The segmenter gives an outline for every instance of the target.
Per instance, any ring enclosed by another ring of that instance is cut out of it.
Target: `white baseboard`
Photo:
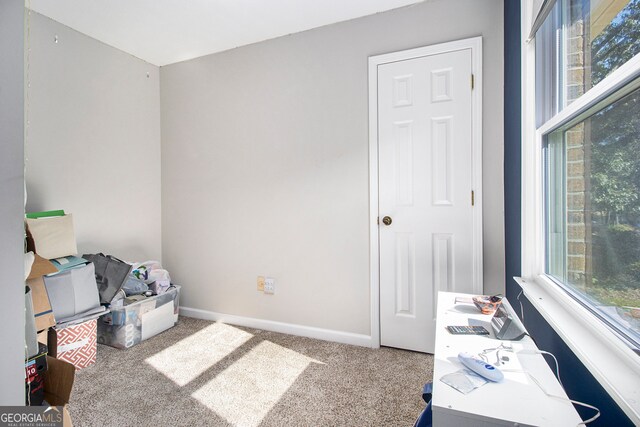
[[[187,307],[180,307],[180,315],[199,319],[217,321],[228,324],[294,335],[335,342],[365,347],[373,347],[373,341],[370,336],[366,335],[300,325],[260,319],[220,313]]]

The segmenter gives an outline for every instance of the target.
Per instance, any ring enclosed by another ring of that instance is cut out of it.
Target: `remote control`
[[[489,331],[482,326],[446,326],[447,330],[452,334],[459,335],[489,335]]]
[[[464,352],[460,352],[458,358],[462,364],[479,375],[489,380],[494,382],[498,382],[502,381],[504,377],[502,372],[494,366],[484,361],[474,357],[470,353]]]

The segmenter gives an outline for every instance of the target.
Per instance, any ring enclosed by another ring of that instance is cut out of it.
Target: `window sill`
[[[594,316],[556,285],[543,276],[532,279],[515,278],[516,282],[521,286],[527,298],[576,355],[636,426],[640,424],[640,357]]]

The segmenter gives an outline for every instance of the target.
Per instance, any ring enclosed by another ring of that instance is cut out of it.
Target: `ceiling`
[[[161,66],[289,34],[417,3],[424,0],[162,0],[27,0],[28,6],[33,10],[78,31],[155,65]]]

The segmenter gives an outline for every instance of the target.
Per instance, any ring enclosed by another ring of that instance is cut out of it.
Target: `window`
[[[625,71],[618,88],[588,102],[576,102],[587,98],[591,91],[640,52],[640,1],[565,0],[558,1],[535,36],[536,80],[536,123],[542,134],[543,201],[544,235],[544,273],[584,305],[618,334],[637,352],[640,347],[640,95],[638,70]]]
[[[522,9],[523,51],[522,84],[523,107],[522,218],[522,278],[517,279],[527,298],[635,424],[640,425],[640,401],[636,398],[640,379],[640,47],[640,0],[526,0]]]

